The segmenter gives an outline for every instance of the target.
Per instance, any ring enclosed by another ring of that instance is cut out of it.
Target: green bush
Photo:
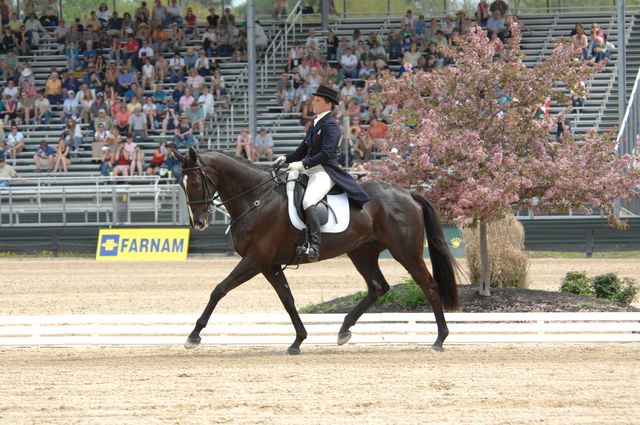
[[[630,278],[620,279],[616,273],[609,273],[597,276],[592,279],[584,272],[574,272],[567,273],[561,284],[560,291],[579,295],[594,296],[599,299],[627,304],[630,304],[636,300],[640,292],[640,288],[635,280]]]
[[[400,293],[398,297],[398,304],[408,307],[415,307],[421,305],[427,305],[428,301],[424,293],[417,283],[412,279],[407,279],[404,284],[404,292]]]
[[[572,294],[580,295],[593,296],[593,291],[592,286],[593,284],[592,279],[587,276],[586,272],[577,272],[568,272],[563,280],[561,284],[560,290],[563,292],[574,293]]]
[[[600,275],[596,276],[593,280],[593,285],[594,293],[597,298],[605,299],[606,300],[615,301],[617,296],[620,292],[622,288],[621,282],[618,276],[614,273],[606,273],[608,274]]]
[[[630,304],[636,300],[640,292],[640,288],[635,280],[631,278],[624,278],[621,291],[617,294],[616,301],[626,304]]]

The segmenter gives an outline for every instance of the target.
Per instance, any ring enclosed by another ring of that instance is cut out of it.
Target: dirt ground
[[[283,347],[226,347],[204,346],[190,352],[180,347],[56,347],[0,348],[0,424],[300,424],[637,424],[640,413],[640,346],[636,344],[581,344],[449,345],[444,353],[436,353],[423,346],[370,346],[316,347],[304,344],[302,357],[282,357]],[[3,260],[0,275],[0,315],[174,313],[199,315],[215,283],[219,282],[238,261],[234,258],[203,258],[181,263],[100,263],[90,260]],[[346,258],[303,267],[287,273],[298,307],[342,296],[364,288],[364,284]],[[586,270],[590,275],[611,271],[640,280],[640,268],[635,260],[532,260],[531,288],[556,289],[568,270]],[[233,313],[283,312],[279,301],[264,278],[255,278],[225,297],[216,312]],[[390,283],[397,283],[408,274],[392,261],[384,261],[381,266]]]

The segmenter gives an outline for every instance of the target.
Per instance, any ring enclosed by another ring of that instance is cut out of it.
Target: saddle
[[[324,233],[338,233],[343,231],[348,227],[349,221],[349,201],[346,193],[334,186],[328,194],[317,204],[322,226],[321,231]],[[303,200],[309,178],[307,174],[296,171],[292,171],[288,173],[287,184],[288,210],[291,222],[298,229],[303,231],[306,227],[306,219],[302,205]]]

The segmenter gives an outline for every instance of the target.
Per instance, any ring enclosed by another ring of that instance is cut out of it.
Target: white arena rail
[[[183,344],[194,325],[197,315],[63,315],[59,316],[0,316],[0,346],[89,345],[172,345]],[[551,342],[640,342],[640,313],[448,313],[447,317],[450,333],[447,343],[507,343],[526,342],[530,343]],[[287,315],[280,314],[244,315],[214,315],[208,326],[201,334],[204,345],[253,345],[290,344],[294,337],[294,329]],[[352,329],[353,335],[350,343],[363,344],[406,343],[431,344],[437,335],[434,317],[431,313],[371,313],[364,315]],[[309,335],[306,344],[336,344],[337,333],[344,317],[342,314],[307,314],[301,316]]]

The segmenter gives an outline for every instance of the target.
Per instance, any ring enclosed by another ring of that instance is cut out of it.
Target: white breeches
[[[303,200],[303,209],[305,210],[321,201],[334,185],[334,181],[329,176],[321,165],[318,165],[305,171],[309,176],[308,185]]]

